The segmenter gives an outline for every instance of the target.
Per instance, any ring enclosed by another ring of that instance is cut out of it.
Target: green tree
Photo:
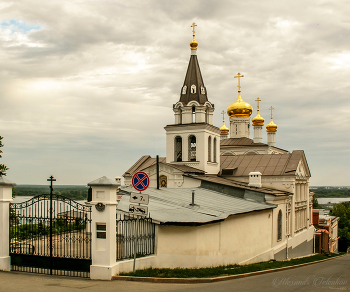
[[[6,176],[6,172],[8,169],[4,164],[0,164],[0,177],[5,176]],[[0,136],[0,148],[3,147],[2,141],[3,137]],[[0,158],[2,158],[1,153],[3,153],[1,149],[0,150]]]
[[[332,208],[331,214],[340,218],[339,220],[338,229],[338,235],[340,236],[339,249],[341,249],[340,247],[342,244],[342,249],[346,251],[346,247],[350,246],[350,202],[344,202],[342,203],[333,205],[333,210]]]

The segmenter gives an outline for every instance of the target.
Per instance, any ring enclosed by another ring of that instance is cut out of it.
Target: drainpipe
[[[289,257],[289,250],[288,252],[289,246],[289,232],[290,232],[289,228],[290,228],[288,212],[288,206],[291,199],[291,195],[289,195],[288,198],[286,205],[286,218],[287,222],[286,235],[286,259],[290,258]]]
[[[157,178],[157,189],[159,189],[159,155],[157,155],[156,158],[156,164]]]

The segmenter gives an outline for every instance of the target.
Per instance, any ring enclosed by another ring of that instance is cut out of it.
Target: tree
[[[331,215],[339,217],[338,232],[339,237],[340,235],[339,244],[339,250],[341,251],[345,251],[348,246],[350,246],[350,202],[344,202],[342,203],[333,205],[333,208],[331,212]]]
[[[4,164],[0,164],[0,177],[5,176],[6,176],[6,172],[8,169]],[[0,136],[0,148],[3,147],[2,141],[3,137]],[[0,150],[0,158],[2,158],[1,153],[3,153],[1,149]]]

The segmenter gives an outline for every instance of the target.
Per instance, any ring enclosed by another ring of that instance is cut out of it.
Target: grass
[[[259,271],[279,268],[297,265],[321,260],[328,258],[328,256],[318,254],[312,256],[288,260],[288,261],[274,261],[261,262],[252,264],[244,265],[231,265],[214,267],[190,269],[186,268],[164,269],[155,269],[151,268],[142,270],[136,270],[135,273],[121,273],[120,276],[154,277],[161,278],[203,278],[223,276],[232,275],[242,274]],[[331,254],[330,257],[337,256],[345,253],[341,253],[339,254]]]

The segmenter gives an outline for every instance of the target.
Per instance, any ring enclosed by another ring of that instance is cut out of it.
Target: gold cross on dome
[[[239,72],[236,77],[235,75],[234,78],[238,78],[238,85],[239,91],[241,91],[240,80],[241,77],[244,77],[244,75],[241,75]]]
[[[271,120],[273,116],[272,112],[274,108],[272,106],[269,108],[271,111]]]
[[[261,100],[259,98],[258,96],[257,100],[254,101],[257,101],[257,108],[259,111],[259,103]]]
[[[195,28],[197,25],[193,22],[194,23],[190,26],[193,27],[193,39],[195,36]]]
[[[223,114],[223,123],[224,121],[225,113],[224,109],[221,113]]]

